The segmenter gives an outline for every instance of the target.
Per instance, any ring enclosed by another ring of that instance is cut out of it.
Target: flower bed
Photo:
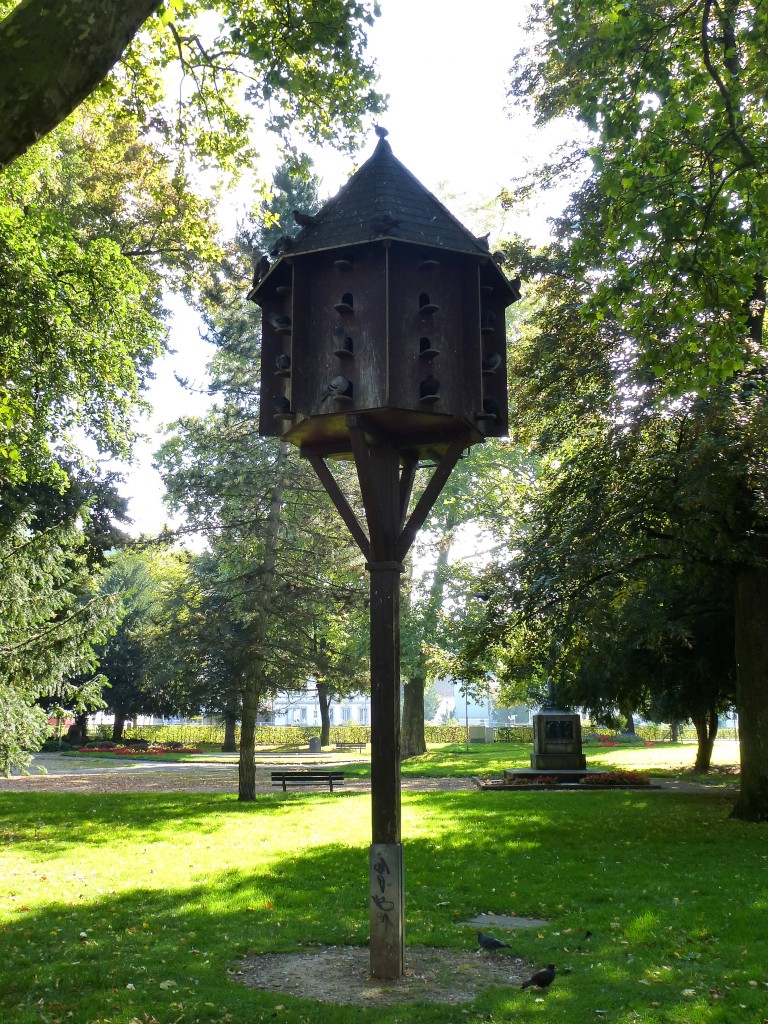
[[[204,751],[200,748],[175,746],[171,748],[160,746],[154,746],[147,748],[123,747],[108,745],[90,746],[78,748],[78,752],[87,753],[95,753],[95,752],[134,756],[143,755],[149,755],[153,757],[171,754],[200,754]]]
[[[549,785],[555,785],[559,784],[559,778],[554,775],[539,775],[537,776],[516,776],[511,780],[513,785],[538,785],[542,786]]]
[[[598,774],[588,775],[581,778],[578,784],[584,786],[646,786],[650,784],[649,779],[645,776],[633,771],[615,770],[617,771],[602,772]]]

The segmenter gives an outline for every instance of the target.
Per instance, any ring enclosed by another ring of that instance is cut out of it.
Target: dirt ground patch
[[[531,966],[514,957],[450,949],[414,946],[406,947],[406,973],[402,978],[391,981],[374,980],[369,974],[369,951],[367,947],[351,947],[315,946],[310,950],[298,953],[276,953],[251,956],[239,961],[232,974],[235,979],[250,987],[322,1002],[367,1006],[382,1006],[423,1002],[446,1004],[458,1004],[472,1002],[482,990],[493,987],[516,987],[530,974]]]

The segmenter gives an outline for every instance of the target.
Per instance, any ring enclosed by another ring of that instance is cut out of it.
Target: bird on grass
[[[543,968],[538,970],[528,979],[522,983],[521,988],[534,987],[541,989],[546,989],[551,985],[555,977],[555,964],[550,964]]]
[[[342,375],[338,375],[329,382],[325,391],[319,400],[322,405],[327,399],[345,396],[351,397],[352,389],[352,384],[350,380]]]
[[[503,948],[510,948],[508,944],[490,935],[485,934],[478,930],[477,935],[477,939],[480,946],[487,951],[493,952]]]

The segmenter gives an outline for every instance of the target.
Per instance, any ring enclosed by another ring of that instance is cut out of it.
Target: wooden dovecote
[[[262,307],[263,331],[260,434],[285,438],[307,454],[352,458],[348,416],[360,416],[372,433],[380,433],[404,453],[419,459],[463,436],[470,443],[508,433],[506,370],[505,308],[520,297],[515,283],[508,280],[490,254],[485,240],[475,238],[394,156],[387,140],[380,139],[372,156],[285,248],[273,265],[266,269],[249,296]]]

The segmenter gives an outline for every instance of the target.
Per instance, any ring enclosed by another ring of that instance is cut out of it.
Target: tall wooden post
[[[348,421],[361,492],[368,522],[370,557],[367,566],[370,576],[371,751],[372,839],[369,865],[370,959],[371,975],[388,980],[400,977],[404,970],[404,888],[402,867],[400,765],[400,576],[404,565],[394,557],[402,525],[402,504],[399,449],[390,445],[368,446],[357,417],[349,417]]]

